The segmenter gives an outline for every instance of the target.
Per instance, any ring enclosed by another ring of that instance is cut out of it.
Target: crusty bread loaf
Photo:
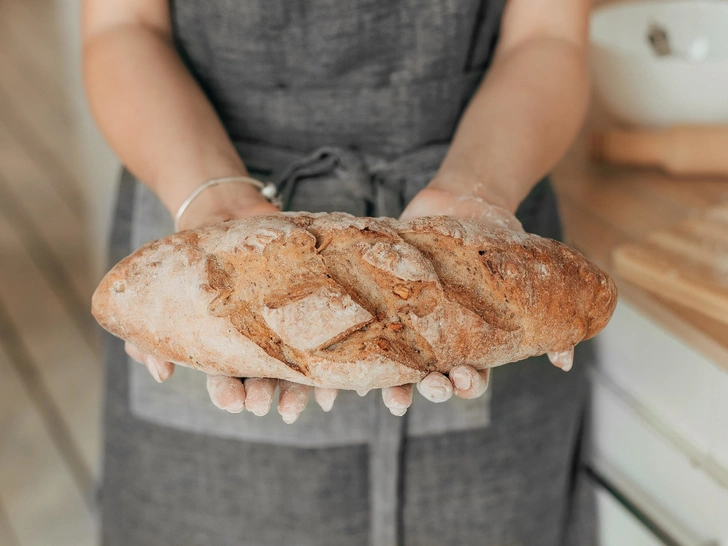
[[[556,241],[449,217],[428,217],[405,223],[389,219],[358,218],[345,214],[289,213],[256,217],[180,233],[147,244],[115,266],[102,281],[93,297],[93,314],[105,329],[159,358],[208,372],[239,377],[276,377],[310,385],[348,389],[372,389],[418,381],[431,371],[447,372],[454,366],[466,363],[480,370],[556,350],[564,350],[596,334],[607,324],[616,304],[617,295],[613,280],[577,252]]]

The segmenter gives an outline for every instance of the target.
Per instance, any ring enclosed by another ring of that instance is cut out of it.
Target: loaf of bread
[[[345,214],[286,213],[249,218],[201,229],[182,232],[151,242],[117,264],[105,277],[93,296],[93,315],[106,330],[161,359],[211,373],[239,377],[274,377],[316,386],[363,390],[416,382],[432,371],[446,372],[462,363],[483,369],[570,347],[598,333],[610,320],[618,296],[611,278],[573,249],[553,240],[445,216],[422,218],[405,224],[391,219],[358,218]]]

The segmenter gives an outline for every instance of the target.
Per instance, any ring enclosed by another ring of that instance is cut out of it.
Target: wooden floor
[[[83,546],[96,544],[96,496],[100,447],[100,411],[102,371],[98,334],[88,312],[92,283],[86,244],[84,209],[73,142],[71,104],[65,91],[65,71],[54,9],[58,0],[0,0],[0,546]]]

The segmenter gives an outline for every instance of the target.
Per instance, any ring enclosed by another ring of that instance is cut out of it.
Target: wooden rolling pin
[[[728,126],[680,126],[671,128],[658,130],[641,129],[627,130],[614,129],[594,135],[591,144],[591,155],[595,159],[618,164],[657,167],[672,175],[681,176],[721,176],[728,177]]]

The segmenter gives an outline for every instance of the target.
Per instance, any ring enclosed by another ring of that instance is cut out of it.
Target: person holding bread
[[[83,63],[88,100],[101,130],[123,164],[110,250],[112,264],[146,243],[173,233],[282,211],[343,212],[360,217],[386,217],[406,220],[443,215],[559,240],[561,233],[554,196],[547,175],[576,136],[588,105],[587,28],[589,4],[586,0],[299,0],[83,0]],[[577,345],[574,370],[571,349],[484,371],[460,363],[447,374],[431,372],[415,385],[409,383],[369,392],[341,391],[268,378],[209,375],[204,389],[199,372],[160,360],[115,338],[108,343],[102,524],[103,545],[418,545],[585,545],[594,543],[594,506],[579,473],[589,389],[585,371],[593,356],[588,343]],[[190,319],[177,314],[167,319],[174,324]],[[281,275],[274,270],[249,275]]]

